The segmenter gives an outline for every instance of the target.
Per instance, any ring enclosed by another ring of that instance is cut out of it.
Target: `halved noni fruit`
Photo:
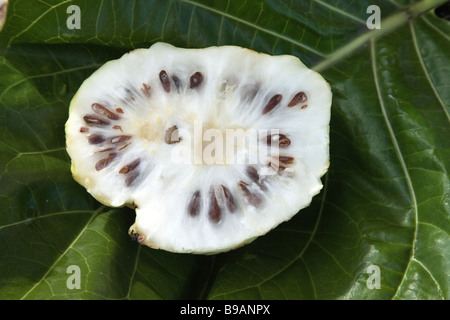
[[[211,47],[200,49],[182,49],[163,43],[156,43],[148,49],[137,49],[116,60],[108,62],[91,75],[82,85],[72,100],[66,125],[66,144],[72,163],[71,167],[74,178],[101,203],[111,207],[132,206],[136,211],[136,220],[129,230],[130,235],[141,243],[151,247],[176,252],[212,254],[229,250],[247,243],[293,217],[298,211],[310,204],[313,196],[319,193],[322,187],[321,178],[329,167],[329,125],[332,94],[329,84],[317,73],[309,69],[296,57],[287,55],[273,56],[234,46]]]

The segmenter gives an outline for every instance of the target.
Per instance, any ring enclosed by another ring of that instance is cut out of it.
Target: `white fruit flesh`
[[[138,234],[140,242],[152,247],[175,252],[214,253],[232,249],[250,241],[289,219],[301,209],[309,205],[312,199],[322,188],[321,177],[327,170],[329,163],[329,128],[331,97],[330,87],[322,77],[302,64],[299,59],[292,56],[272,56],[233,46],[213,47],[202,49],[180,49],[164,43],[157,43],[149,49],[137,49],[116,60],[108,62],[84,82],[72,101],[66,126],[67,150],[72,160],[72,171],[75,179],[81,184],[99,201],[109,206],[135,205],[136,209],[136,221],[131,230],[133,234]],[[266,134],[276,136],[277,132],[290,142],[287,146],[273,142],[268,145]],[[237,134],[246,133],[244,145],[230,140],[231,134]],[[170,128],[177,128],[178,139],[168,142],[167,135],[173,132]],[[264,157],[259,152],[264,149],[280,156]],[[270,170],[276,162],[280,162],[280,171]],[[298,104],[292,99],[302,92]],[[239,156],[246,159],[238,163]]]

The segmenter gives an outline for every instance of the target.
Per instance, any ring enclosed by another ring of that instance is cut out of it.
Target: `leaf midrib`
[[[410,255],[402,277],[393,295],[393,298],[398,296],[400,288],[402,287],[411,264],[415,257],[415,248],[418,232],[418,206],[415,192],[410,174],[409,174],[403,154],[396,137],[395,133],[388,116],[385,103],[382,95],[382,91],[377,71],[376,54],[375,45],[376,47],[376,40],[372,39],[370,43],[370,52],[372,71],[374,79],[374,85],[376,89],[381,111],[394,149],[405,178],[406,183],[411,199],[411,203],[414,214],[414,227],[413,238],[411,242],[411,246]]]

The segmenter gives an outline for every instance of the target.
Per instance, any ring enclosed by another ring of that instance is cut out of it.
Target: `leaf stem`
[[[354,39],[328,56],[312,68],[314,70],[318,72],[322,72],[327,69],[328,69],[340,61],[352,54],[369,41],[385,35],[397,29],[407,23],[411,19],[413,19],[426,12],[437,7],[449,0],[424,0],[408,7],[397,13],[392,15],[381,21],[381,28],[377,29],[369,30]]]

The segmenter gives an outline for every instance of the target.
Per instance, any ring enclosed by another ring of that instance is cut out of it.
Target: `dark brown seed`
[[[120,118],[117,114],[108,109],[104,106],[98,103],[93,103],[92,106],[93,111],[98,114],[112,120],[119,120]]]
[[[289,156],[279,156],[279,161],[284,164],[292,164],[294,162],[294,158]]]
[[[303,106],[302,104],[301,109],[304,109],[308,107],[308,105],[306,104],[304,105]]]
[[[288,105],[288,107],[292,107],[300,103],[302,103],[306,101],[307,99],[307,95],[302,91],[300,92],[298,92],[292,99]]]
[[[214,222],[217,223],[221,220],[221,210],[219,205],[215,194],[214,189],[212,189],[210,193],[210,198],[208,214],[210,219]]]
[[[246,172],[248,176],[253,182],[258,183],[259,183],[259,175],[256,168],[251,166],[248,166]]]
[[[263,113],[261,114],[266,114],[272,110],[278,105],[282,98],[282,95],[280,94],[276,94],[271,98],[263,110]]]
[[[93,134],[88,137],[88,142],[91,144],[98,144],[102,143],[106,140],[102,135],[98,134]]]
[[[223,190],[226,202],[226,205],[229,211],[232,213],[236,211],[236,207],[233,196],[232,195],[228,188],[224,187],[226,186],[221,185],[222,190]]]
[[[200,191],[196,191],[192,196],[192,197],[190,200],[188,207],[188,211],[189,215],[193,217],[198,215],[200,213],[201,205],[201,195]]]
[[[109,125],[110,123],[108,120],[104,119],[102,119],[96,115],[90,114],[86,115],[83,118],[86,124],[91,125]]]
[[[251,192],[248,187],[248,184],[243,181],[240,181],[238,184],[242,191],[243,191],[246,198],[249,204],[253,205],[254,207],[258,207],[261,203],[261,199],[256,195]]]
[[[122,108],[116,108],[116,112],[119,113],[123,114],[124,112]]]
[[[115,153],[110,153],[107,158],[102,159],[97,162],[95,166],[95,168],[98,172],[106,167],[116,158],[117,154]]]
[[[286,137],[287,136],[281,134],[278,141],[279,145],[280,148],[284,148],[288,147],[291,143],[290,139]]]
[[[190,87],[191,89],[200,86],[203,80],[203,76],[202,73],[198,72],[195,72],[190,78]]]
[[[146,97],[150,97],[151,94],[150,93],[151,87],[145,83],[143,83],[142,86],[141,90]]]
[[[166,71],[164,70],[162,70],[159,74],[159,78],[163,87],[164,91],[165,91],[168,93],[170,93],[171,87],[170,80],[168,75]]]
[[[112,144],[121,143],[127,141],[132,138],[131,136],[127,135],[121,135],[113,137],[110,140],[110,141]]]
[[[126,174],[135,169],[140,163],[140,159],[136,159],[122,168],[121,169],[119,172],[121,174]]]
[[[89,130],[89,128],[85,127],[81,127],[80,130],[80,132],[88,132]]]
[[[181,139],[178,134],[178,129],[175,125],[166,130],[164,139],[166,144],[172,144],[177,143],[181,141]]]
[[[288,147],[291,143],[290,139],[288,138],[283,134],[279,134],[275,135],[267,136],[267,145],[271,146],[272,142],[272,140],[276,137],[277,139],[273,142],[276,142],[277,141],[280,148],[284,148]]]

